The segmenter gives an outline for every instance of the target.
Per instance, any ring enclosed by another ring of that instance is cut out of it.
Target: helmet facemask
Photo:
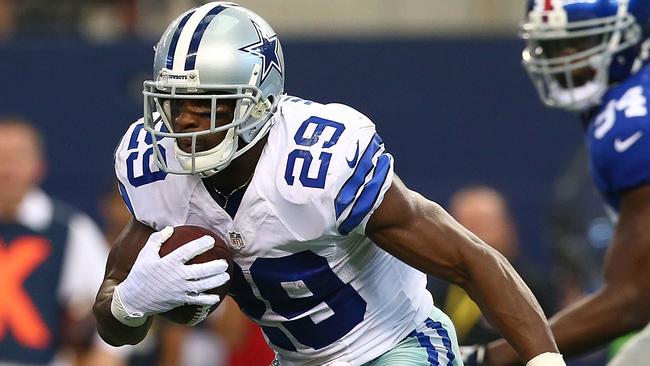
[[[623,4],[618,7],[618,13],[614,16],[574,22],[561,21],[556,24],[530,20],[521,26],[521,35],[528,43],[522,54],[523,63],[542,100],[546,105],[574,111],[582,111],[598,104],[610,82],[609,70],[616,54],[629,47],[638,43],[640,36],[640,29],[632,15],[627,12],[627,7]]]
[[[263,98],[261,90],[254,85],[220,85],[200,84],[198,70],[175,72],[164,69],[157,81],[144,81],[144,129],[151,134],[157,165],[163,171],[174,174],[197,174],[203,177],[208,177],[226,168],[232,160],[240,156],[247,151],[268,132],[270,125],[270,117],[276,106],[267,98]],[[210,127],[204,130],[187,132],[175,130],[171,104],[182,101],[195,100],[210,101]],[[165,138],[174,138],[175,155],[180,167],[176,169],[167,164],[159,145],[160,140]],[[216,123],[221,117],[217,111],[217,106],[225,100],[235,100],[233,120],[220,126]],[[226,135],[216,146],[205,148],[200,142],[205,141],[207,136],[222,135]],[[190,151],[186,151],[178,144],[191,138]],[[245,144],[240,149],[241,141]],[[156,117],[154,111],[158,112]]]

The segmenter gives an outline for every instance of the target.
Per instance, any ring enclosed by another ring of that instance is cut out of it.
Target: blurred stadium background
[[[399,2],[386,0],[322,1],[278,0],[243,0],[239,3],[252,9],[272,23],[283,44],[286,64],[286,92],[319,102],[343,102],[356,108],[374,120],[389,150],[396,156],[396,170],[408,185],[444,205],[455,190],[470,184],[487,184],[502,192],[510,205],[518,228],[522,255],[531,268],[561,288],[569,282],[573,287],[566,291],[588,291],[598,285],[598,266],[611,229],[589,182],[582,152],[581,126],[573,115],[543,108],[519,61],[523,42],[516,37],[518,22],[523,15],[524,2],[508,0],[411,0]],[[49,165],[45,190],[81,208],[100,220],[99,198],[113,182],[112,153],[125,128],[142,114],[141,80],[151,77],[152,47],[168,22],[181,12],[204,1],[174,0],[0,0],[0,115],[22,115],[45,132]]]

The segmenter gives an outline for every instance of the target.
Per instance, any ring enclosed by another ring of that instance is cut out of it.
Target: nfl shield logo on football
[[[229,232],[230,242],[231,240],[231,246],[232,248],[237,250],[241,250],[245,245],[244,241],[240,233],[234,232]]]

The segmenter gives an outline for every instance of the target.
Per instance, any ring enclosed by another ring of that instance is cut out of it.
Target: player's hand
[[[465,366],[488,366],[486,355],[486,345],[473,345],[471,346],[461,346],[460,349],[461,357]]]
[[[145,322],[147,316],[164,312],[185,304],[210,306],[220,301],[220,296],[212,294],[204,294],[205,291],[218,287],[226,283],[230,279],[227,272],[228,265],[225,260],[216,260],[204,263],[187,265],[186,262],[212,248],[215,242],[211,236],[204,236],[187,243],[161,258],[159,254],[160,247],[173,233],[173,228],[167,227],[162,230],[151,235],[136,259],[130,272],[125,280],[115,288],[111,308],[113,315],[121,322],[130,326],[139,326]]]

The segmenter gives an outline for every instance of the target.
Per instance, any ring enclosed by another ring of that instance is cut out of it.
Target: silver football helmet
[[[170,24],[155,47],[153,80],[144,81],[144,128],[151,135],[157,163],[162,171],[177,174],[197,174],[207,177],[226,168],[231,161],[244,153],[269,132],[271,125],[271,117],[276,110],[284,87],[284,63],[282,49],[276,34],[267,22],[253,12],[234,3],[212,2],[185,12]],[[211,123],[209,129],[191,132],[175,131],[170,104],[175,99],[199,99],[211,101]],[[161,153],[159,141],[164,138],[191,138],[191,153],[182,150],[176,141],[174,149],[180,168],[171,167]],[[217,126],[217,101],[224,99],[235,100],[234,120],[226,125]],[[197,151],[197,137],[225,132],[225,138],[216,146],[204,151]]]

